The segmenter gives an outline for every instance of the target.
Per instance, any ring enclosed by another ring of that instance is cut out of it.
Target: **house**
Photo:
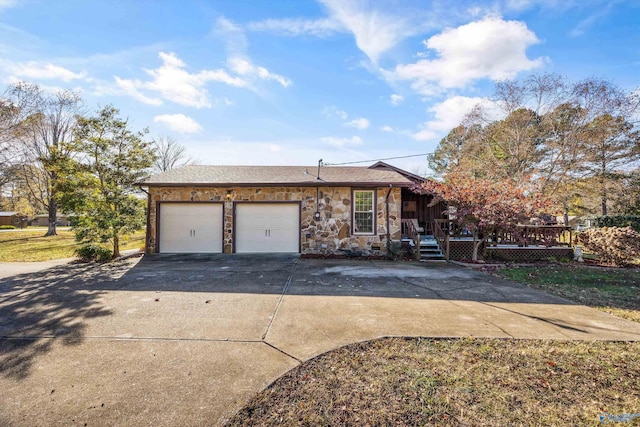
[[[48,214],[39,214],[34,217],[31,223],[32,226],[49,226],[49,218]],[[66,215],[58,215],[56,221],[56,225],[61,226],[68,226],[70,225],[69,221],[69,217]]]
[[[389,242],[399,242],[402,237],[402,222],[404,217],[427,221],[432,221],[421,208],[429,203],[409,190],[423,178],[386,164],[378,163],[372,167],[310,166],[214,166],[190,165],[152,176],[140,185],[148,191],[147,253],[200,253],[292,252],[305,254],[370,253],[385,254]],[[414,203],[403,204],[403,198]]]
[[[13,226],[16,228],[26,228],[28,221],[28,217],[18,212],[8,211],[9,212],[0,212],[0,226],[4,225]]]

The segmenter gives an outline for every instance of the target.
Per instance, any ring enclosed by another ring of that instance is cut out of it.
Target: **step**
[[[440,259],[444,260],[445,258],[443,254],[421,254],[420,260],[421,259]]]

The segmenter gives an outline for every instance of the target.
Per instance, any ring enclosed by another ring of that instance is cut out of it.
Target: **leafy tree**
[[[187,149],[171,137],[160,136],[152,141],[156,155],[156,159],[153,166],[155,172],[165,172],[175,168],[195,163],[194,159],[187,154]]]
[[[112,246],[112,257],[119,257],[119,243],[121,238],[144,227],[145,223],[144,201],[136,195],[135,184],[143,180],[155,160],[155,156],[151,144],[142,140],[146,132],[133,132],[128,129],[128,122],[118,117],[119,111],[112,106],[106,106],[94,117],[78,119],[78,126],[70,149],[77,153],[77,158],[69,161],[65,167],[66,175],[59,188],[63,194],[62,202],[67,210],[76,214],[73,224],[77,239],[85,243],[103,243],[110,242]]]
[[[615,198],[615,203],[614,207],[616,212],[623,215],[640,215],[640,169],[635,169],[624,176],[617,184],[613,191]]]
[[[433,181],[428,181],[422,185],[422,191],[434,196],[432,204],[445,200],[448,206],[446,211],[451,221],[458,226],[472,233],[474,242],[472,260],[477,261],[479,248],[489,237],[499,232],[513,232],[518,224],[526,223],[531,219],[546,211],[550,205],[549,199],[541,198],[533,189],[533,184],[527,180],[516,183],[510,179],[505,179],[498,181],[482,178],[475,178],[459,171],[447,174],[443,182]]]
[[[482,154],[482,148],[479,142],[482,138],[483,130],[479,124],[467,123],[463,123],[450,131],[448,135],[441,140],[434,153],[430,154],[428,158],[430,168],[439,176],[444,175],[447,171],[456,170],[467,170],[475,176],[484,176],[486,172],[483,167]]]
[[[43,197],[40,201],[48,211],[49,219],[49,227],[45,236],[56,235],[56,221],[58,209],[58,197],[56,189],[59,183],[60,167],[72,157],[72,152],[68,143],[71,139],[77,123],[77,117],[80,112],[82,102],[78,94],[71,91],[60,91],[52,94],[43,90],[40,86],[24,82],[20,82],[10,87],[7,92],[9,101],[19,110],[22,118],[18,139],[20,143],[23,163],[35,165],[40,169],[39,178],[44,177],[44,192],[41,191],[42,180],[33,178],[30,182],[37,184],[40,188],[33,188],[31,192],[34,197]]]

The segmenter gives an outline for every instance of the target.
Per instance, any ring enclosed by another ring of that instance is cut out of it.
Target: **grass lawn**
[[[640,268],[609,268],[578,265],[573,264],[567,265],[557,265],[500,269],[496,274],[504,278],[511,280],[564,297],[575,302],[589,306],[632,320],[640,322]]]
[[[58,236],[43,237],[47,230],[43,228],[30,231],[0,232],[0,262],[15,262],[44,261],[63,258],[70,258],[75,256],[74,251],[80,246],[75,240],[74,233],[68,229],[62,230],[58,230]],[[145,231],[139,231],[125,241],[121,241],[121,250],[142,248],[144,244]]]
[[[510,425],[596,425],[616,419],[606,417],[640,413],[640,343],[480,339],[412,339],[389,338],[364,343],[354,344],[319,356],[290,371],[253,399],[228,424],[232,426],[299,426],[329,425],[333,426]],[[640,425],[639,417],[624,425]]]

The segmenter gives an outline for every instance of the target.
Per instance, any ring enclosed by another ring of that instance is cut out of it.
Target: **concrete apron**
[[[194,259],[187,257],[136,259],[114,265],[92,266],[66,266],[19,277],[0,286],[0,388],[0,425],[215,425],[223,423],[256,393],[302,361],[345,344],[384,336],[479,337],[609,340],[640,340],[640,325],[480,273],[444,265],[404,263],[299,260],[295,257],[225,257]]]

